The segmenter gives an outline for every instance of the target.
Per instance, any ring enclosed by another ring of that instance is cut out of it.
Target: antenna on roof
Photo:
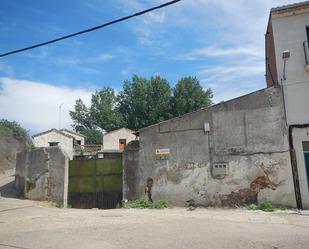
[[[61,127],[61,111],[62,105],[65,103],[61,103],[59,106],[59,119],[58,128],[60,131]]]

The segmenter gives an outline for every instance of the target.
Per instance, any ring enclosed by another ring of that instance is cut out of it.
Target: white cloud
[[[72,122],[68,111],[73,110],[76,99],[81,98],[87,106],[89,105],[92,92],[90,89],[83,89],[55,86],[43,83],[23,80],[19,80],[11,78],[0,78],[0,117],[10,120],[14,120],[20,123],[25,129],[31,129],[31,134],[53,128],[58,128],[59,118],[59,105],[63,103],[61,114],[61,127],[71,128]]]
[[[227,48],[211,47],[205,47],[207,48],[202,48],[194,49],[193,51],[186,54],[176,56],[175,59],[180,60],[198,60],[205,59],[205,57],[227,57],[244,56],[262,58],[260,59],[264,58],[264,48],[262,47],[231,47]]]

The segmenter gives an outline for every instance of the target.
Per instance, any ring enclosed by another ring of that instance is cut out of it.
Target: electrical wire
[[[121,22],[130,19],[134,17],[140,16],[152,11],[163,8],[181,1],[182,0],[173,0],[155,7],[150,8],[133,14],[122,18],[117,19],[101,25],[97,26],[84,30],[74,33],[67,35],[51,40],[41,43],[27,47],[8,52],[7,52],[0,54],[0,57],[2,57],[14,54],[39,47],[43,46],[73,37],[79,35],[97,30],[113,24]]]

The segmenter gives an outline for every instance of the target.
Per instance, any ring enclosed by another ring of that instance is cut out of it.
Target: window
[[[79,145],[81,145],[81,140],[76,140],[76,143]]]
[[[49,142],[49,146],[51,147],[56,146],[58,146],[59,142]]]

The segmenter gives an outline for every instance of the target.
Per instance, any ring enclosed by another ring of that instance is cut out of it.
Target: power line
[[[117,19],[101,25],[97,26],[84,30],[74,33],[67,35],[51,40],[41,43],[27,47],[12,51],[0,54],[0,57],[2,57],[17,53],[24,51],[29,50],[46,45],[70,38],[79,35],[97,30],[116,23],[124,21],[131,18],[146,14],[147,13],[158,9],[163,8],[181,1],[182,0],[175,0],[168,2],[155,7],[138,12],[134,14]]]

